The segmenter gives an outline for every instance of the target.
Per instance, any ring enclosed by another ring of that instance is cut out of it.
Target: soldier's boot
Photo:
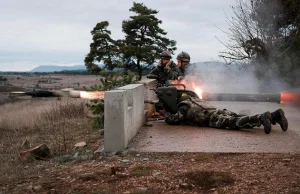
[[[283,131],[287,131],[288,127],[288,121],[283,110],[281,109],[279,109],[271,113],[272,117],[272,123],[274,126],[277,122],[279,124],[282,130]]]
[[[271,131],[272,126],[271,124],[272,116],[270,112],[266,112],[262,114],[261,114],[259,118],[261,123],[264,127],[264,130],[266,134],[269,134]]]

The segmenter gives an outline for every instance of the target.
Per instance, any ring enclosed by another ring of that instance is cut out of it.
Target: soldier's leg
[[[216,124],[219,119],[219,115],[222,113],[220,111],[222,110],[217,110],[215,111],[210,115],[209,120],[209,127],[214,127],[214,129],[217,125]]]
[[[242,128],[249,127],[247,126],[252,127],[260,127],[261,125],[260,118],[259,120],[260,114],[257,115],[247,116],[246,115],[240,116],[238,118],[235,124],[240,127]]]
[[[262,114],[259,114],[251,116],[245,116],[239,117],[236,123],[237,126],[243,128],[246,126],[256,127],[260,127],[262,123],[263,127],[264,125],[264,130],[266,134],[269,134],[271,131],[271,125],[272,117],[270,112],[266,112]]]
[[[218,110],[213,113],[210,117],[209,124],[210,127],[221,128],[238,129],[242,128],[255,127],[259,127],[262,125],[264,126],[264,130],[266,134],[269,134],[271,130],[271,126],[272,116],[270,112],[266,112],[262,114],[259,114],[251,116],[241,116],[234,113],[225,109],[223,110]]]
[[[217,110],[210,116],[209,121],[209,126],[212,127],[216,128],[220,128],[227,129],[225,128],[239,129],[233,124],[236,123],[237,119],[238,119],[237,114],[234,113],[226,110],[226,109],[222,110]]]

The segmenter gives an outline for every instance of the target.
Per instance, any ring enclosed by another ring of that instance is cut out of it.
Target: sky
[[[120,39],[125,37],[122,31],[122,21],[127,19],[135,13],[129,11],[133,4],[133,0],[87,0],[83,1],[75,0],[53,0],[49,1],[33,0],[0,0],[0,71],[29,71],[38,66],[43,65],[63,65],[67,66],[76,65],[84,65],[84,59],[89,50],[89,46],[92,41],[92,37],[90,32],[98,22],[105,21],[109,21],[110,24],[108,29],[111,30],[113,39]],[[226,16],[230,17],[232,15],[231,6],[236,4],[236,0],[151,0],[137,0],[134,2],[142,2],[149,8],[155,9],[159,11],[157,17],[164,22],[159,26],[167,32],[167,37],[177,42],[177,50],[172,58],[175,60],[177,54],[182,51],[188,52],[191,56],[191,62],[197,62],[221,60],[218,56],[219,52],[226,49],[218,40],[226,41],[226,34],[221,30],[228,31],[228,25],[226,21]]]

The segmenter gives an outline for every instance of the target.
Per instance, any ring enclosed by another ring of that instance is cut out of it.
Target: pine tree
[[[129,9],[137,15],[131,16],[129,20],[124,20],[122,24],[122,29],[125,34],[125,40],[121,42],[123,43],[121,50],[125,59],[130,62],[130,66],[135,65],[138,73],[140,80],[142,75],[142,70],[155,62],[155,59],[157,59],[162,51],[167,49],[171,52],[176,51],[176,41],[168,39],[164,36],[168,33],[158,26],[163,22],[154,16],[159,12],[156,10],[150,9],[146,7],[143,3],[138,3],[134,2],[133,7]]]
[[[110,36],[112,32],[107,29],[108,25],[109,27],[109,22],[107,21],[103,21],[99,23],[97,23],[97,24],[91,32],[91,33],[93,37],[93,41],[90,45],[90,51],[86,56],[84,61],[88,71],[92,73],[100,73],[103,68],[108,68],[109,70],[113,70],[115,67],[120,66],[120,60],[119,56],[120,56],[118,44],[118,41],[113,40]],[[102,68],[100,67],[100,63],[104,63],[104,67]]]

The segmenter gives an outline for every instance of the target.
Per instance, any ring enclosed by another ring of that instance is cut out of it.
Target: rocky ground
[[[0,184],[0,193],[296,193],[300,193],[300,154],[255,154],[213,153],[180,153],[176,152],[160,153],[151,153],[127,151],[109,155],[96,151],[103,143],[103,139],[98,140],[95,136],[95,139],[85,146],[77,150],[78,156],[68,156],[52,158],[45,160],[36,160],[29,162],[20,163],[13,174],[2,178]],[[99,138],[104,138],[101,134]]]

